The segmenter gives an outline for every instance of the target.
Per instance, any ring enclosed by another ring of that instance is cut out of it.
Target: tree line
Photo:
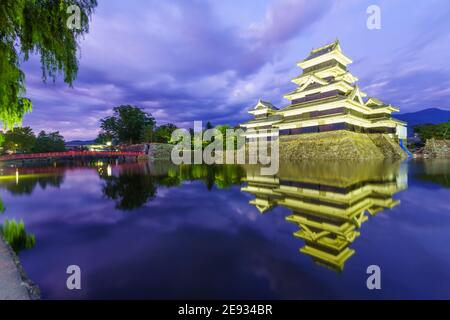
[[[437,124],[430,124],[418,125],[414,126],[414,132],[417,133],[422,141],[425,141],[432,138],[440,140],[446,139],[450,139],[450,121],[449,121]]]
[[[110,142],[114,145],[125,144],[154,143],[177,143],[177,141],[171,141],[173,131],[178,129],[176,125],[169,123],[158,126],[153,116],[136,106],[130,105],[122,105],[113,109],[113,115],[100,120],[100,127],[101,131],[96,139],[97,143],[105,144]],[[219,125],[214,128],[219,130],[225,140],[226,130],[232,128],[227,125]],[[205,129],[211,129],[215,127],[208,121]],[[191,127],[189,131],[192,138],[194,138],[194,131]]]
[[[144,143],[169,143],[174,144],[178,141],[172,141],[172,134],[178,127],[171,123],[157,125],[153,116],[138,107],[130,105],[123,105],[113,109],[113,115],[100,120],[100,131],[96,139],[96,142],[104,145],[111,144],[115,146],[120,145],[128,145]],[[2,154],[21,153],[31,153],[62,152],[66,150],[64,137],[58,131],[54,132],[41,131],[36,135],[31,127],[16,127],[5,132],[0,132],[0,149]],[[232,129],[227,125],[218,125],[216,127],[225,139],[227,129]],[[215,127],[208,121],[205,129],[211,129]],[[194,134],[193,129],[189,129],[192,139],[194,139]],[[205,146],[210,143],[203,142]]]
[[[3,154],[8,153],[35,153],[58,152],[62,152],[66,150],[64,138],[58,131],[49,133],[42,131],[35,135],[33,131],[30,127],[17,127],[15,128],[0,134],[0,143]]]
[[[100,132],[96,140],[98,143],[105,144],[110,142],[114,145],[123,144],[135,144],[149,142],[169,143],[171,138],[172,132],[178,128],[175,125],[170,123],[159,126],[157,126],[154,118],[151,114],[144,111],[138,107],[130,105],[121,105],[113,109],[113,115],[100,120]]]

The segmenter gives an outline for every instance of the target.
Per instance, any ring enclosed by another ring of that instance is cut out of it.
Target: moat
[[[259,168],[250,166],[174,166],[165,162],[151,163],[147,162],[119,164],[97,163],[69,166],[2,168],[0,179],[0,197],[5,208],[0,217],[0,224],[7,225],[6,221],[23,221],[26,232],[13,245],[27,274],[40,288],[43,299],[131,299],[135,298],[186,299],[225,298],[237,299],[388,298],[446,298],[450,293],[447,284],[450,280],[450,248],[446,245],[450,232],[450,161],[437,159],[388,162],[320,162],[280,163],[280,172],[275,176],[261,176]],[[81,270],[82,290],[68,290],[66,269],[70,265],[78,265]],[[382,290],[367,290],[367,268],[377,264],[381,270]]]

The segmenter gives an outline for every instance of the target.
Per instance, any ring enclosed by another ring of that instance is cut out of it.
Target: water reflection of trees
[[[21,251],[33,248],[35,245],[36,240],[34,234],[27,233],[23,220],[19,222],[12,220],[5,220],[2,229],[3,236],[6,241],[12,248],[17,254]]]
[[[149,176],[136,173],[131,173],[126,171],[117,176],[102,177],[105,182],[102,188],[103,194],[108,198],[116,201],[116,208],[125,211],[136,209],[144,205],[146,202],[155,197],[157,188],[156,181]]]
[[[414,177],[420,180],[433,183],[444,187],[445,188],[450,188],[450,159],[438,159],[428,159],[425,161],[418,161],[423,166],[414,166],[416,171]]]
[[[289,208],[292,213],[286,217],[286,221],[296,224],[299,228],[293,235],[304,241],[304,246],[300,248],[300,252],[312,257],[315,262],[336,271],[343,271],[346,262],[356,251],[349,247],[360,235],[361,226],[371,217],[399,205],[400,201],[392,199],[394,194],[407,188],[407,166],[398,162],[393,163],[383,162],[307,162],[303,163],[284,163],[280,168],[280,172],[275,176],[261,176],[259,168],[247,167],[246,186],[241,190],[252,194],[256,197],[250,201],[262,214],[277,206]]]
[[[224,189],[229,188],[234,185],[240,185],[242,179],[245,175],[245,171],[242,166],[230,165],[183,165],[178,167],[177,175],[180,181],[202,181],[207,186],[208,190],[212,190],[214,186],[220,189]]]
[[[128,211],[140,208],[156,196],[158,187],[176,187],[187,181],[202,181],[209,191],[215,187],[221,189],[228,188],[234,185],[239,185],[245,173],[242,167],[230,165],[185,165],[177,166],[167,161],[157,162],[126,163],[118,165],[103,162],[76,164],[75,165],[44,167],[3,168],[0,177],[0,187],[15,195],[31,195],[38,186],[44,190],[49,187],[59,188],[64,183],[66,171],[75,168],[79,165],[96,170],[103,181],[102,192],[106,197],[115,201],[117,209]],[[3,205],[0,201],[0,213]]]
[[[64,181],[64,173],[65,169],[61,168],[47,167],[41,168],[7,168],[2,172],[1,179],[0,188],[6,189],[9,192],[14,195],[30,195],[33,193],[37,186],[44,190],[50,187],[60,188]]]
[[[145,163],[125,165],[113,168],[109,167],[98,170],[100,176],[104,183],[102,187],[103,194],[108,198],[116,201],[116,208],[121,210],[128,211],[140,208],[156,196],[158,187],[175,187],[180,185],[184,182],[202,181],[210,191],[214,187],[221,189],[228,188],[234,185],[239,185],[245,173],[244,169],[239,166],[223,165],[186,165],[176,166],[166,162],[160,162],[158,163]]]

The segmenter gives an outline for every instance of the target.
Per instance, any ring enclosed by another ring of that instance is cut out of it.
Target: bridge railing
[[[23,160],[28,159],[51,158],[75,157],[92,156],[142,156],[146,154],[142,152],[131,152],[109,151],[68,151],[66,152],[40,153],[30,154],[16,154],[4,156],[0,156],[0,161]]]

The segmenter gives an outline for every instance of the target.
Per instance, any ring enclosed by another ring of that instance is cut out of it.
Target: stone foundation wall
[[[170,160],[171,158],[171,153],[174,146],[170,144],[154,143],[148,145],[148,154],[150,159],[155,160]]]
[[[427,139],[424,149],[423,154],[425,157],[442,158],[450,158],[450,140],[441,140],[429,139],[428,141]]]
[[[347,131],[334,131],[329,132],[284,136],[280,136],[280,160],[287,160],[318,159],[327,160],[354,159],[400,159],[407,158],[406,154],[392,137],[382,134],[364,134]]]
[[[406,159],[408,156],[404,150],[400,146],[398,140],[393,138],[388,135],[384,134],[368,134],[369,138],[371,139],[381,152],[385,159]]]
[[[344,159],[349,160],[362,160],[366,159],[370,160],[399,159],[406,159],[407,155],[395,139],[385,134],[365,134],[346,131],[338,131],[284,136],[280,136],[279,142],[280,160],[287,160],[291,161],[307,159],[338,160]],[[148,151],[149,158],[153,160],[170,160],[171,156],[171,152],[174,146],[169,144],[148,144]],[[249,155],[249,149],[247,144],[246,153],[247,159]]]

